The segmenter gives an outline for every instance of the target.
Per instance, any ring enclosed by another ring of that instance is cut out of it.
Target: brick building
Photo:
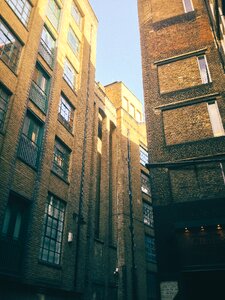
[[[225,277],[225,258],[223,254],[225,249],[225,178],[224,174],[225,166],[225,140],[224,71],[224,54],[225,2],[220,0],[175,0],[171,1],[145,0],[138,0],[141,41],[143,76],[144,84],[147,134],[149,149],[149,165],[151,172],[152,193],[155,221],[156,245],[158,268],[158,280],[162,299],[224,299],[224,293],[222,285]]]
[[[30,1],[0,0],[0,183],[0,299],[4,300],[27,299],[31,300],[82,299],[147,299],[147,286],[154,285],[156,271],[153,222],[151,195],[148,177],[148,170],[144,167],[147,160],[146,135],[141,102],[121,83],[114,83],[105,87],[95,83],[95,66],[97,19],[88,1],[34,0]]]

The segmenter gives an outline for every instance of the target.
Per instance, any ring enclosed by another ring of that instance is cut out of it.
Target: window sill
[[[51,173],[52,173],[56,176],[63,181],[68,185],[71,183],[66,179],[65,179],[58,174],[57,175],[57,171],[56,173],[55,171],[51,169]]]
[[[45,265],[45,266],[61,270],[62,268],[62,266],[60,265],[55,264],[44,261],[39,259],[38,262],[40,265]]]
[[[173,147],[177,147],[181,146],[190,145],[202,142],[203,143],[211,141],[219,140],[219,139],[223,140],[224,139],[225,141],[225,135],[221,136],[214,137],[214,136],[206,138],[204,138],[192,141],[188,141],[175,144],[166,144],[166,147],[170,148]]]
[[[72,131],[72,130],[69,129],[67,125],[66,127],[66,125],[60,117],[58,117],[58,120],[61,125],[74,137],[74,135]]]
[[[183,23],[195,20],[196,18],[196,12],[195,10],[187,13],[185,13],[175,16],[159,21],[153,23],[153,29],[155,30],[159,30],[166,27],[176,24]]]
[[[176,96],[178,92],[179,93],[182,93],[191,92],[196,90],[198,92],[203,90],[204,87],[205,88],[209,89],[212,88],[213,84],[212,82],[208,82],[210,83],[201,84],[194,86],[189,87],[166,92],[159,92],[160,96],[174,96],[172,95]],[[204,88],[204,91],[205,93],[205,89]]]

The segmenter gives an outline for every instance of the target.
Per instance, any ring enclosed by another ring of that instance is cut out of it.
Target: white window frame
[[[207,103],[207,107],[209,115],[211,125],[214,137],[224,136],[225,134],[225,133],[222,120],[220,114],[218,106],[217,101],[213,101],[215,102],[211,102]]]
[[[212,81],[209,69],[207,60],[206,55],[199,55],[198,57],[197,55],[197,60],[200,74],[202,82],[202,84],[207,84],[211,82],[212,82]],[[202,72],[202,68],[201,70],[199,59],[203,57],[204,58],[206,69],[207,75],[207,79],[209,80],[205,81],[205,77],[203,73]]]
[[[80,42],[74,31],[71,26],[70,26],[68,30],[67,40],[70,47],[75,55],[78,57],[80,52]]]
[[[185,13],[187,13],[193,11],[194,11],[194,7],[192,1],[193,0],[182,0]],[[193,10],[187,10],[187,5],[186,1],[189,1],[188,5],[189,4],[190,4],[192,9]]]
[[[77,4],[73,1],[71,7],[71,14],[73,18],[73,19],[79,28],[81,29],[82,25],[82,16],[80,11],[78,7],[77,8]],[[73,8],[76,12],[76,16],[73,12]],[[77,15],[78,17],[78,18],[76,17]]]

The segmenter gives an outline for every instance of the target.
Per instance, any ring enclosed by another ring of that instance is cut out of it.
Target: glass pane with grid
[[[79,27],[80,28],[81,28],[81,24],[82,18],[80,13],[77,7],[73,1],[71,8],[71,12],[72,16],[73,17],[75,22],[76,22]]]
[[[68,43],[73,51],[74,53],[74,54],[78,56],[79,55],[80,43],[78,39],[73,31],[71,27],[70,26],[68,33]]]
[[[67,128],[71,131],[72,131],[73,123],[74,113],[74,109],[67,100],[66,98],[61,95],[61,97],[59,107],[59,118]]]
[[[60,264],[61,252],[62,247],[63,233],[65,213],[65,203],[54,196],[50,194],[46,203],[45,210],[43,230],[43,234],[41,243],[40,254],[39,256],[40,260],[54,264]]]
[[[151,192],[149,179],[148,175],[145,174],[141,172],[141,188],[142,192],[147,194],[150,195],[151,195]]]
[[[148,162],[148,154],[147,150],[146,150],[142,147],[140,145],[140,163],[145,166],[145,164],[149,163]]]
[[[69,151],[60,141],[56,140],[55,143],[54,151],[53,164],[53,171],[55,172],[61,177],[66,180],[67,180],[68,177],[69,161],[70,152]]]
[[[75,88],[76,74],[75,70],[68,60],[66,59],[64,67],[64,72],[63,76],[66,81],[73,90]]]
[[[8,105],[10,95],[7,92],[0,84],[0,129],[2,129],[4,124],[5,117]]]
[[[148,262],[151,262],[156,263],[156,253],[155,242],[155,238],[151,237],[152,236],[145,235],[145,242],[146,258]]]
[[[52,24],[55,28],[56,29],[58,28],[59,22],[60,13],[60,9],[57,3],[53,0],[49,0],[49,2],[47,16]]]
[[[39,52],[48,64],[52,67],[53,65],[54,57],[55,41],[54,39],[46,27],[44,27],[42,32],[40,45],[39,50]]]
[[[22,46],[5,24],[0,20],[0,58],[14,71],[16,70],[18,63],[21,50]]]
[[[145,224],[153,228],[154,226],[153,212],[153,208],[152,205],[146,202],[143,202],[143,218],[144,224]]]
[[[19,18],[24,25],[27,25],[28,23],[31,11],[31,4],[26,0],[6,0],[6,1],[15,13]]]

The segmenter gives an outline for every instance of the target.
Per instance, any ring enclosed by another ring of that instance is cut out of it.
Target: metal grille
[[[142,173],[141,174],[141,188],[142,192],[147,193],[145,194],[151,195],[150,185],[149,178],[146,174]]]
[[[31,88],[30,92],[29,97],[45,114],[47,110],[47,96],[41,88],[34,82],[32,82]]]
[[[21,135],[21,137],[18,152],[18,156],[24,161],[33,167],[37,167],[38,158],[39,154],[39,147],[36,143],[31,140],[24,134]]]
[[[57,140],[55,142],[54,152],[53,165],[53,171],[59,175],[61,177],[66,180],[67,180],[68,177],[69,161],[70,152],[69,151],[64,145]]]
[[[41,40],[39,48],[39,52],[44,59],[48,64],[51,67],[53,67],[54,59],[54,51],[48,48],[47,44],[42,40]]]

